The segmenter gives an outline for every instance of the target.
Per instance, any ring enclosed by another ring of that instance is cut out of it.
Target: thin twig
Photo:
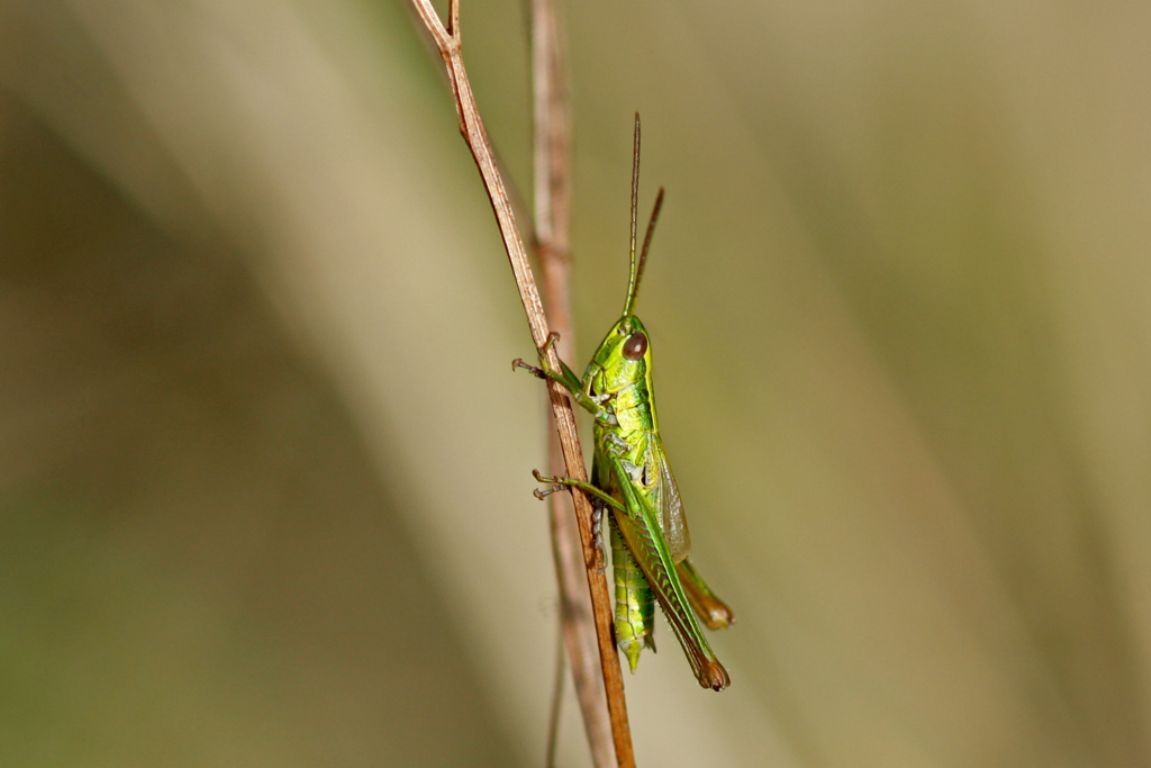
[[[475,160],[494,211],[535,345],[539,349],[545,349],[550,365],[559,368],[558,353],[547,342],[549,328],[522,239],[519,234],[504,183],[498,170],[461,56],[459,13],[459,0],[450,0],[449,13],[450,26],[446,28],[429,0],[412,0],[415,9],[434,40],[446,67],[453,92],[461,132]],[[572,494],[579,531],[585,576],[591,598],[600,663],[617,762],[621,766],[634,766],[634,762],[620,667],[612,635],[610,596],[605,575],[597,569],[598,560],[592,533],[592,508],[585,496]],[[551,407],[567,475],[585,481],[587,476],[570,400],[558,385],[549,384]]]
[[[533,169],[535,248],[541,272],[542,290],[551,329],[560,334],[557,351],[562,359],[572,360],[576,348],[570,305],[570,281],[571,133],[569,103],[560,37],[560,24],[554,0],[531,0],[531,22],[533,97]],[[602,680],[598,673],[594,618],[579,557],[579,533],[569,494],[550,494],[549,520],[560,601],[561,652],[566,649],[593,763],[598,768],[605,768],[615,763],[608,712],[605,706]],[[563,457],[549,409],[549,458],[552,475],[561,474]],[[554,732],[558,730],[560,687],[556,685],[549,729],[549,745],[554,746]]]

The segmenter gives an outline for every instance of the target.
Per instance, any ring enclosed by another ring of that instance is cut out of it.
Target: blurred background
[[[507,364],[533,349],[484,192],[458,131],[441,65],[402,0],[0,0],[0,764],[7,766],[489,766],[541,764],[558,620],[544,509],[530,494],[545,451],[542,388]],[[645,117],[643,209],[660,183],[669,190],[639,309],[654,339],[661,424],[693,528],[696,562],[737,611],[738,625],[713,639],[735,682],[722,696],[700,690],[662,622],[662,650],[626,679],[638,759],[648,766],[1151,766],[1151,308],[1148,291],[1151,226],[1151,4],[862,1],[617,3],[566,4],[576,134],[574,234],[578,369],[618,312],[625,284],[631,113]],[[489,130],[523,196],[530,192],[530,146],[525,3],[464,2],[464,50]],[[577,712],[567,701],[560,765],[589,764]]]

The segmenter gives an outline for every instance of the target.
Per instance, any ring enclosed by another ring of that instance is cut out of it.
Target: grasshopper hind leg
[[[622,461],[615,459],[610,462],[628,511],[615,517],[622,539],[645,577],[648,586],[660,604],[701,686],[718,691],[730,685],[730,677],[711,649],[697,623],[694,613],[679,576],[679,569],[663,537],[658,512],[645,497],[641,496],[630,483],[631,478]]]
[[[691,607],[709,629],[714,630],[728,628],[734,621],[734,616],[730,607],[713,592],[689,560],[685,558],[675,566]]]

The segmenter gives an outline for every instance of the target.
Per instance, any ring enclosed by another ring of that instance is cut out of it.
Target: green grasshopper
[[[664,190],[659,190],[638,259],[636,249],[640,135],[639,115],[635,118],[631,196],[629,281],[622,314],[607,333],[580,379],[563,361],[558,371],[549,366],[546,353],[557,337],[552,334],[540,353],[541,369],[517,360],[512,364],[563,386],[575,402],[594,415],[594,463],[591,483],[533,473],[538,481],[551,487],[535,491],[538,498],[565,488],[576,488],[589,496],[594,506],[597,545],[605,507],[612,511],[611,542],[616,601],[614,625],[617,643],[634,673],[643,647],[653,648],[654,601],[660,604],[701,686],[719,691],[730,685],[729,675],[710,648],[693,615],[693,610],[710,630],[729,626],[734,618],[729,607],[712,592],[689,561],[690,537],[678,489],[669,465],[659,431],[652,386],[652,353],[646,328],[633,312]]]

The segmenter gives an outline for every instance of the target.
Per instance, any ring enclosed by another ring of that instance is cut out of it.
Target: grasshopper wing
[[[654,433],[649,436],[650,463],[656,467],[655,474],[657,481],[651,493],[653,504],[659,511],[659,521],[664,538],[675,562],[679,563],[688,557],[691,547],[690,534],[680,495],[660,438]]]
[[[619,459],[610,459],[628,514],[616,512],[615,517],[620,533],[641,569],[666,616],[701,686],[721,690],[730,684],[729,675],[715,656],[698,626],[678,575],[675,561],[662,533],[661,514],[645,495],[637,490]]]

